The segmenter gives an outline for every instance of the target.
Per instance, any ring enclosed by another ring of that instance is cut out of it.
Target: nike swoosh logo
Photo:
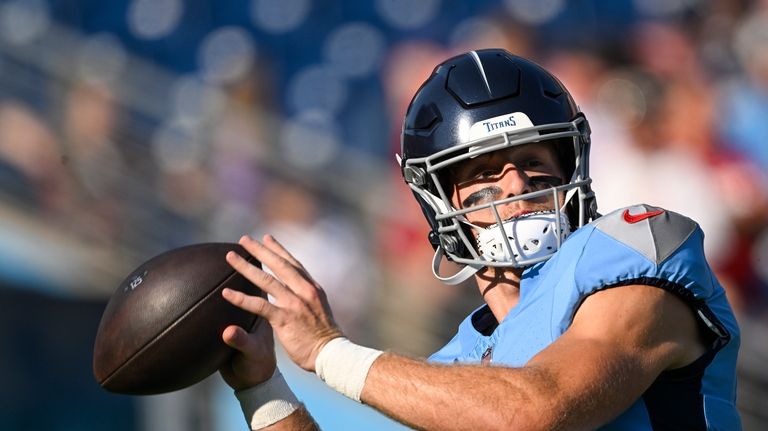
[[[624,220],[628,223],[632,224],[637,223],[641,221],[664,213],[664,210],[659,210],[642,213],[635,215],[630,214],[628,209],[625,209],[623,216]]]

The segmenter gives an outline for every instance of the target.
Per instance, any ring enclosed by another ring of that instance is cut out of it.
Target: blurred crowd
[[[340,78],[325,68],[310,68],[296,86],[286,85],[285,71],[294,59],[279,45],[243,62],[242,33],[229,28],[219,60],[204,73],[168,70],[121,47],[120,36],[57,24],[55,10],[49,11],[44,26],[30,14],[45,2],[0,2],[0,23],[12,16],[28,24],[0,31],[0,207],[44,231],[52,229],[66,234],[59,241],[72,241],[71,253],[99,250],[119,261],[110,276],[93,282],[91,294],[106,298],[121,277],[142,261],[172,247],[203,241],[235,241],[242,233],[272,233],[289,247],[327,290],[338,321],[354,339],[423,356],[443,343],[463,315],[479,303],[471,289],[451,288],[436,283],[430,269],[432,251],[426,240],[426,223],[400,177],[393,154],[398,151],[400,123],[410,98],[437,62],[464,50],[498,46],[538,61],[562,79],[590,121],[593,132],[591,171],[601,213],[639,201],[681,212],[702,224],[707,252],[745,329],[741,404],[746,417],[745,427],[765,425],[768,378],[764,369],[768,328],[768,101],[768,1],[632,0],[630,13],[599,10],[598,2],[585,2],[603,21],[599,31],[587,29],[580,11],[563,2],[490,1],[459,24],[456,15],[449,38],[406,23],[375,41],[380,52],[370,71]],[[372,35],[360,25],[348,31],[360,38]],[[347,64],[348,69],[367,58],[358,53]],[[344,49],[326,58],[326,63],[344,56]],[[348,90],[338,90],[339,82],[349,82]],[[342,22],[343,16],[318,15]]]

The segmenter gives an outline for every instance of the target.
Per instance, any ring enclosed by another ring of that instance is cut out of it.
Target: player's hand
[[[248,295],[229,289],[224,289],[222,296],[233,304],[268,320],[289,357],[298,365],[308,371],[314,371],[316,358],[321,348],[329,341],[343,335],[335,323],[324,291],[311,277],[303,266],[279,243],[267,234],[261,243],[247,236],[242,237],[239,242],[245,249],[264,265],[270,268],[274,276],[251,264],[235,252],[227,253],[227,260],[232,267],[265,292],[274,297],[274,303],[270,303],[267,299]]]
[[[238,351],[227,363],[220,368],[219,372],[226,383],[235,390],[249,388],[265,381],[271,377],[276,367],[276,360],[274,348],[274,342],[272,329],[267,321],[259,318],[251,333],[246,332],[243,328],[233,325],[228,326],[222,333],[222,338],[225,343]]]

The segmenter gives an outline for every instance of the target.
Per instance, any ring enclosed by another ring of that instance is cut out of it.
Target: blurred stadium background
[[[707,254],[721,276],[743,328],[739,400],[746,430],[768,430],[768,120],[768,1],[742,0],[370,0],[1,0],[0,9],[0,430],[225,430],[246,428],[233,397],[217,376],[187,390],[152,398],[111,395],[97,388],[90,369],[93,338],[105,301],[124,276],[142,261],[169,248],[202,241],[234,241],[243,233],[273,233],[287,244],[326,287],[339,322],[354,340],[423,357],[445,341],[465,313],[477,305],[474,290],[443,287],[431,278],[425,223],[400,180],[394,161],[401,119],[409,98],[438,61],[469,48],[502,47],[541,62],[562,78],[590,119],[594,131],[593,168],[601,211],[640,201],[684,212],[705,228]],[[326,390],[312,376],[288,367],[288,377],[325,429],[395,429],[402,428]]]

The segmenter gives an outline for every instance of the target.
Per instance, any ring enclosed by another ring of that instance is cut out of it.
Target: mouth
[[[501,224],[511,221],[527,218],[537,215],[544,214],[550,214],[554,212],[551,209],[547,210],[532,210],[522,210],[514,212],[511,216],[503,220]],[[494,227],[498,226],[498,223],[494,223],[494,224],[487,226],[486,229],[494,228]]]
[[[524,216],[531,214],[543,212],[544,211],[538,210],[527,209],[525,210],[520,210],[513,213],[506,219],[503,221],[507,221],[523,217]]]
[[[477,230],[485,230],[499,227],[500,223],[502,225],[519,220],[530,219],[545,216],[550,219],[557,210],[548,205],[534,205],[527,205],[523,208],[518,207],[512,208],[505,208],[506,212],[499,208],[496,209],[495,214],[489,214],[490,210],[484,209],[481,211],[485,211],[482,215],[483,221],[479,215],[475,220],[465,215],[462,222]]]

